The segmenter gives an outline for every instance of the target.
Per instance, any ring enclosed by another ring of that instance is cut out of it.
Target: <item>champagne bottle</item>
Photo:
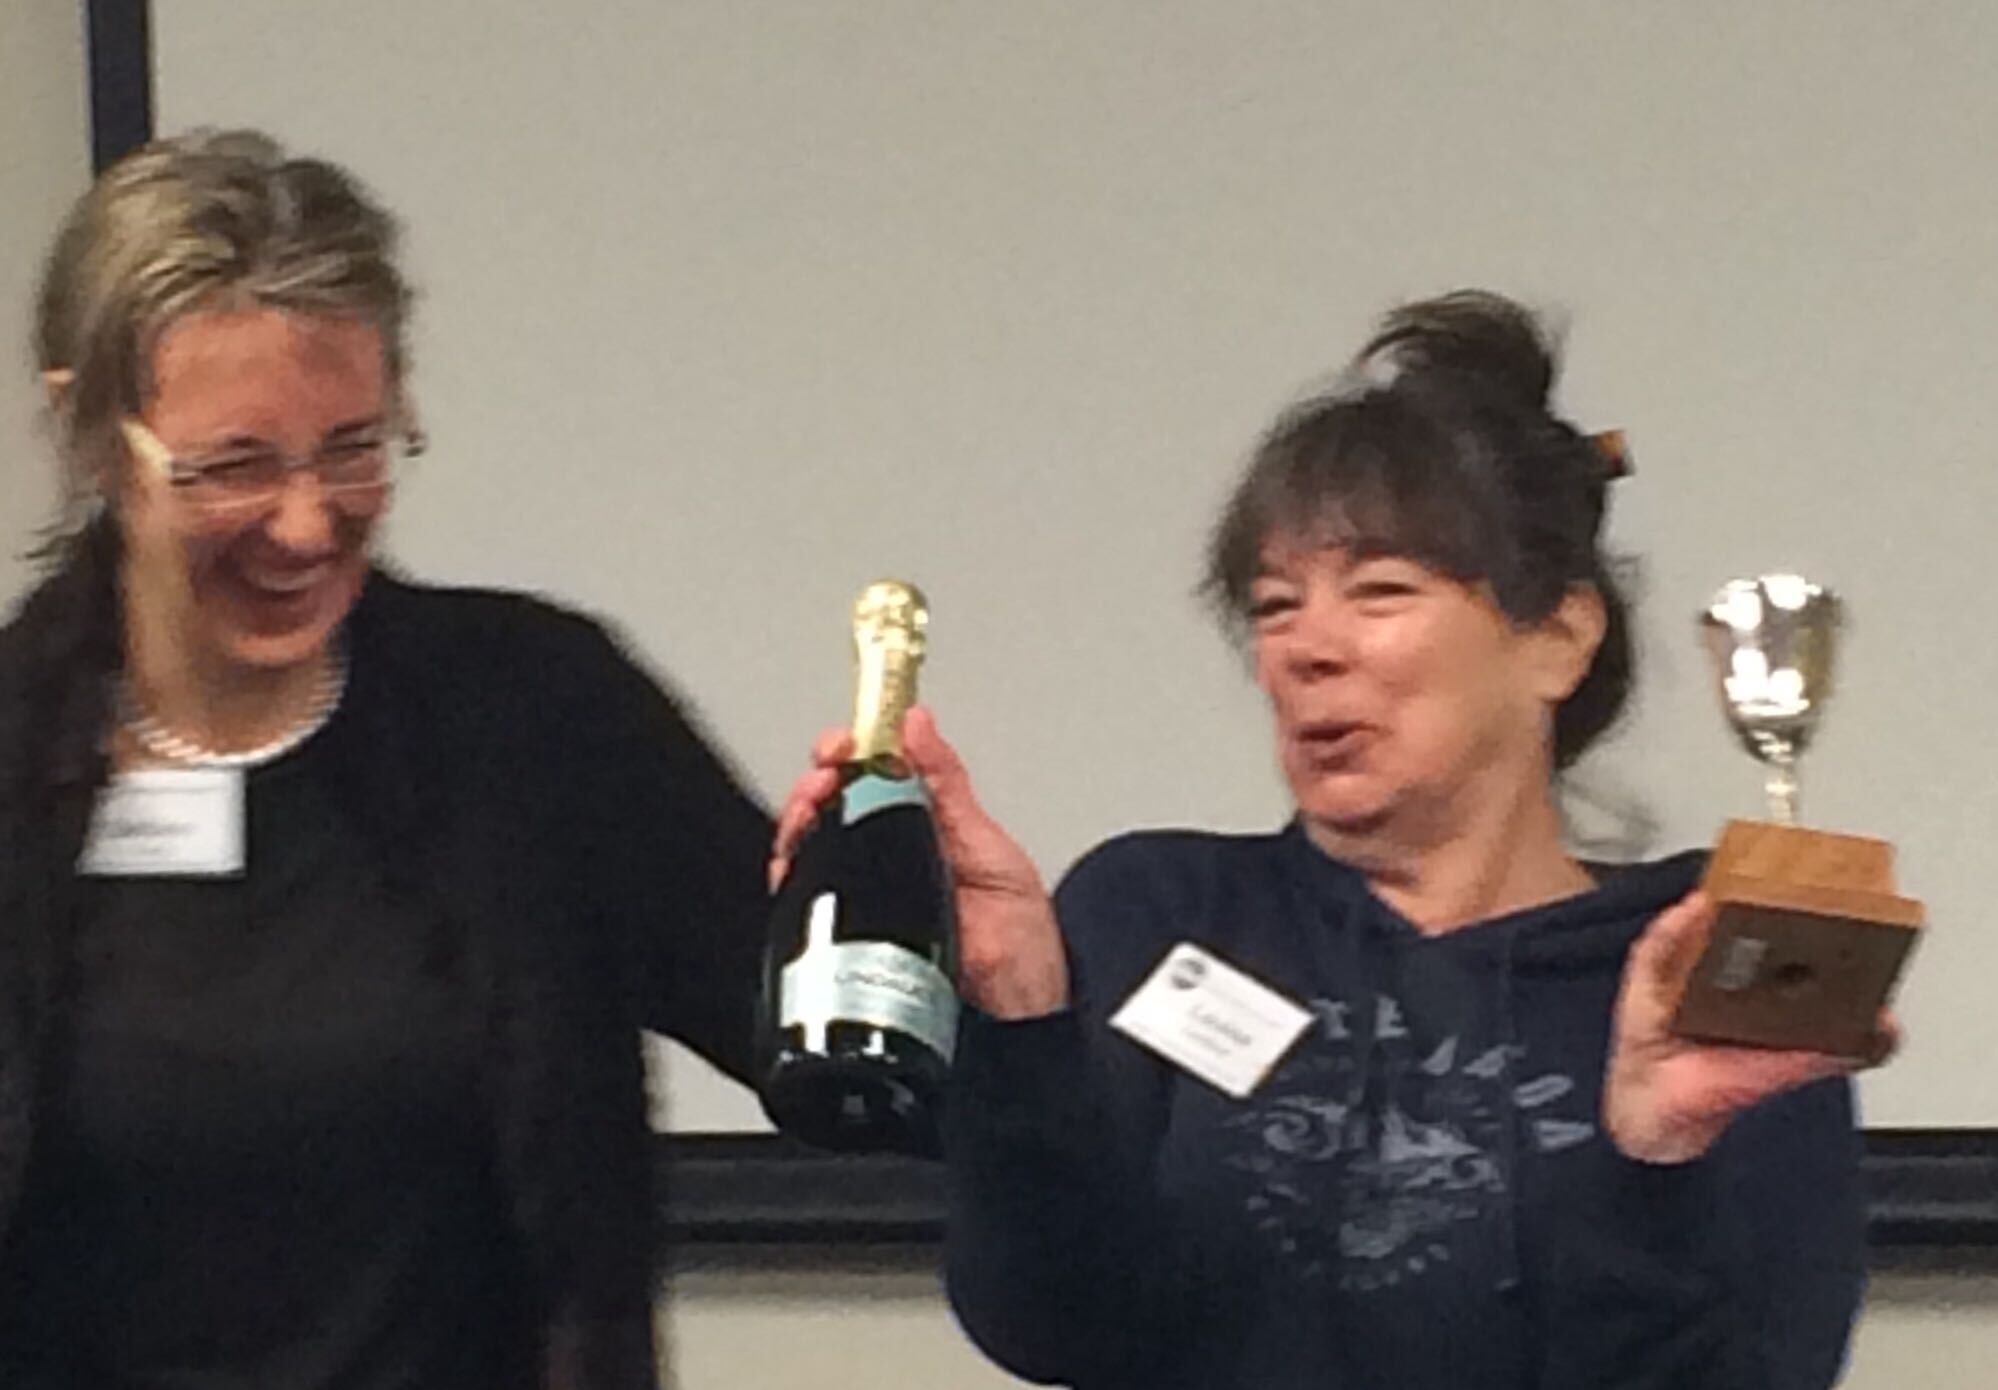
[[[842,768],[842,785],[804,838],[774,902],[765,960],[765,1060],[760,1094],[765,1110],[781,1131],[822,1148],[934,1154],[940,1150],[939,1111],[956,1033],[955,934],[950,884],[923,786],[902,757],[899,725],[916,695],[916,677],[925,650],[928,609],[921,592],[898,581],[881,581],[863,591],[852,612],[857,675],[852,755]]]

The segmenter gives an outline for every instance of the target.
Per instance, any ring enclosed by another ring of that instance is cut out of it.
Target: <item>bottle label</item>
[[[916,1038],[949,1062],[954,1052],[959,1001],[949,980],[936,965],[910,949],[893,943],[864,941],[835,942],[830,939],[838,901],[832,893],[823,893],[812,903],[804,952],[782,969],[779,980],[778,1021],[781,1028],[802,1028],[808,1050],[824,1050],[828,1025],[845,1023],[899,1030]]]
[[[852,825],[879,811],[902,805],[914,805],[927,808],[929,803],[923,784],[917,777],[895,778],[869,774],[854,779],[841,792],[842,824]]]

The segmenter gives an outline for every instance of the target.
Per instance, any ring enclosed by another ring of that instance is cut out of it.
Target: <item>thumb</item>
[[[933,714],[925,705],[915,705],[906,714],[902,728],[903,753],[929,790],[937,820],[946,830],[982,813],[971,787],[969,774],[958,754],[939,732]]]
[[[1698,889],[1657,916],[1640,936],[1632,948],[1629,971],[1632,981],[1653,992],[1675,997],[1684,987],[1705,950],[1716,915],[1712,901]]]
[[[1705,949],[1714,916],[1711,900],[1697,890],[1655,917],[1632,946],[1623,973],[1616,1012],[1619,1037],[1661,1040],[1670,1028],[1670,1020]]]

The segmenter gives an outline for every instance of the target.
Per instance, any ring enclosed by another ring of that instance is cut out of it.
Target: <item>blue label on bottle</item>
[[[842,793],[842,822],[851,825],[879,811],[902,805],[913,805],[926,808],[930,805],[920,778],[891,778],[868,773],[847,784]]]

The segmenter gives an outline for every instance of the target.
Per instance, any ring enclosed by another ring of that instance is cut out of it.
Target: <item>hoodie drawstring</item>
[[[1505,1091],[1498,1107],[1502,1117],[1498,1160],[1504,1200],[1499,1204],[1499,1238],[1500,1272],[1495,1286],[1500,1293],[1515,1290],[1522,1281],[1519,1208],[1523,1196],[1519,1190],[1520,1162],[1520,1106],[1516,1103],[1517,1077],[1516,1060],[1521,1056],[1514,1003],[1515,958],[1520,933],[1515,929],[1506,932],[1500,963],[1498,987],[1498,1042],[1504,1049],[1505,1062],[1500,1074]]]

